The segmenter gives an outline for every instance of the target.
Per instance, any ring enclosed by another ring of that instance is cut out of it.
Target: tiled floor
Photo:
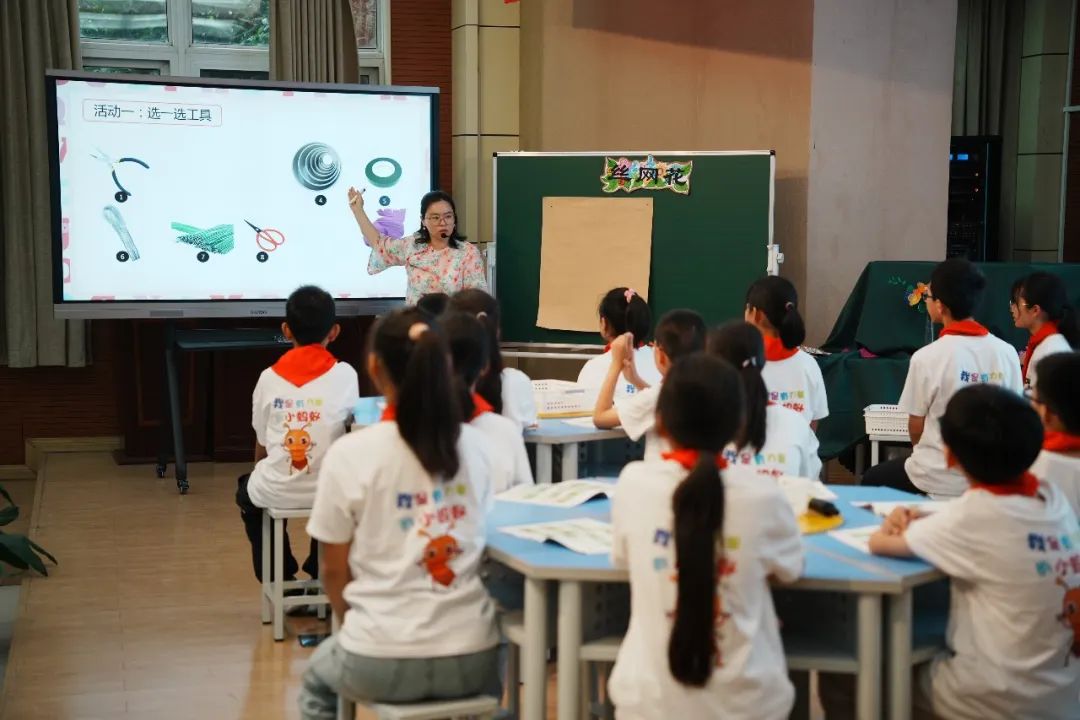
[[[258,719],[297,718],[296,699],[301,674],[311,651],[296,644],[297,624],[285,642],[275,643],[259,618],[259,588],[250,570],[250,554],[233,500],[235,478],[244,468],[237,465],[195,465],[190,468],[191,494],[179,497],[172,480],[157,480],[149,466],[117,467],[107,454],[49,455],[44,468],[44,487],[34,537],[61,561],[48,578],[33,578],[24,584],[22,609],[16,627],[0,717],[9,720],[92,719]],[[301,524],[296,524],[294,548],[307,547]]]

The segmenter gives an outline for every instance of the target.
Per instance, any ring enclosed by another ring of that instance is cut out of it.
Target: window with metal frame
[[[269,75],[269,51],[270,25],[269,0],[79,0],[80,31],[83,67],[88,71],[214,78],[267,79]],[[389,84],[389,0],[350,0],[357,37],[357,54],[361,83]]]

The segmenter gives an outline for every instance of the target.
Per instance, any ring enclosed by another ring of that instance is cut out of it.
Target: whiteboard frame
[[[110,76],[84,71],[46,70],[44,75],[48,140],[52,234],[52,243],[53,314],[55,319],[216,318],[239,317],[284,317],[287,298],[258,300],[194,300],[184,299],[133,301],[63,300],[62,231],[62,209],[60,205],[59,162],[59,136],[56,89],[58,79],[118,84],[139,84],[268,90],[287,90],[349,94],[430,96],[431,100],[431,189],[437,189],[439,174],[439,89],[435,87],[321,83],[284,81],[137,75]],[[335,298],[338,316],[375,316],[403,306],[405,302],[403,296],[363,298]]]

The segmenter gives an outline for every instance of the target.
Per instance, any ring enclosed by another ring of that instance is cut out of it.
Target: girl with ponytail
[[[775,483],[763,482],[748,468],[727,466],[720,451],[740,433],[743,411],[743,382],[728,362],[699,352],[676,361],[663,382],[657,412],[657,427],[672,447],[659,458],[630,464],[622,471],[612,503],[613,563],[630,571],[631,621],[608,686],[619,716],[649,718],[756,718],[774,720],[788,717],[795,697],[788,677],[768,580],[772,576],[789,583],[799,576],[803,563],[802,542],[793,512]]]
[[[510,419],[495,412],[493,408],[477,391],[477,385],[487,369],[488,357],[488,334],[481,321],[467,313],[451,311],[443,315],[440,322],[449,340],[456,387],[468,423],[482,432],[487,437],[492,463],[490,474],[494,492],[498,493],[520,484],[534,483],[520,426]]]
[[[500,350],[500,310],[498,301],[484,290],[468,289],[457,293],[451,297],[448,309],[472,314],[479,319],[487,331],[487,367],[477,384],[477,391],[492,407],[494,411],[513,420],[523,429],[534,427],[539,423],[530,378],[518,369],[505,367]]]
[[[497,687],[497,635],[493,605],[478,572],[485,547],[485,512],[493,500],[486,437],[478,430],[462,423],[461,395],[455,388],[447,343],[430,315],[413,307],[390,313],[376,321],[369,338],[368,374],[388,403],[381,421],[335,440],[324,457],[307,531],[322,547],[321,578],[341,630],[318,647],[304,675],[300,704],[304,719],[334,716],[339,693],[354,701],[414,702],[434,697],[471,696]],[[406,685],[393,680],[405,676],[415,679]]]
[[[1037,384],[1037,366],[1040,360],[1055,353],[1067,352],[1080,347],[1080,322],[1075,308],[1070,304],[1066,285],[1057,275],[1040,271],[1029,275],[1014,284],[1012,300],[1010,304],[1015,326],[1028,331],[1031,336],[1021,361],[1025,390],[1031,390]]]
[[[741,321],[732,321],[709,332],[706,343],[707,352],[728,362],[738,371],[743,387],[746,404],[743,426],[734,441],[725,448],[724,457],[731,464],[751,467],[759,474],[775,476],[788,475],[817,479],[821,471],[822,464],[818,454],[819,442],[807,423],[796,411],[770,402],[762,374],[765,363],[764,343],[760,332],[751,324]]]
[[[744,319],[755,326],[763,335],[766,365],[762,373],[771,401],[799,412],[816,431],[818,421],[828,416],[828,402],[822,374],[817,362],[799,347],[805,340],[805,327],[798,309],[798,295],[791,282],[779,276],[767,276],[754,282],[747,292]]]
[[[612,361],[612,345],[623,336],[627,336],[633,351],[634,361],[631,366],[635,370],[628,376],[625,371],[620,377],[617,391],[619,395],[631,394],[645,387],[660,384],[661,376],[656,366],[652,349],[647,342],[652,330],[652,317],[648,304],[635,289],[624,287],[617,287],[605,294],[598,307],[600,334],[605,344],[604,353],[587,361],[579,373],[577,382],[584,387],[598,387],[602,385]]]

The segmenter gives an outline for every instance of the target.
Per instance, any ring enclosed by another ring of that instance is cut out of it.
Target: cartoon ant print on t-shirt
[[[429,539],[423,551],[422,558],[418,564],[422,565],[431,576],[433,581],[445,587],[449,587],[455,581],[456,575],[449,563],[464,551],[456,539],[448,531],[453,529],[453,523],[445,534],[434,536],[423,529],[418,530],[420,535]]]
[[[713,616],[714,624],[713,642],[714,658],[716,667],[723,667],[723,660],[720,650],[720,642],[722,638],[722,629],[732,614],[724,610],[723,597],[718,587],[714,596]],[[721,579],[730,575],[736,571],[736,565],[734,561],[729,561],[722,555],[717,559],[716,568],[717,578]],[[669,576],[672,582],[678,583],[678,571]],[[674,619],[675,611],[673,610],[667,613],[668,619]]]
[[[306,472],[310,474],[311,470],[310,465],[311,453],[316,444],[307,430],[311,423],[304,424],[301,428],[292,429],[286,421],[284,425],[286,431],[283,444],[290,457],[290,465],[289,474],[291,475],[295,472]]]

